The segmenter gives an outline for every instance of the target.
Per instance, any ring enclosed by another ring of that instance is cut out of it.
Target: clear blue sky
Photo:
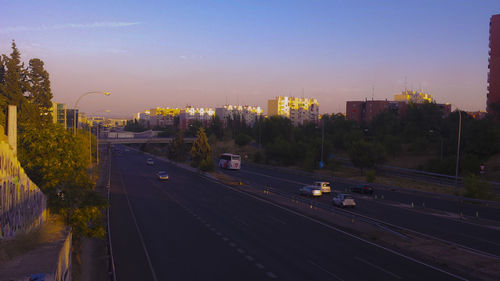
[[[489,17],[500,12],[500,0],[467,1],[463,0],[367,1],[290,1],[215,1],[93,1],[28,1],[0,0],[0,53],[10,53],[10,41],[15,39],[25,61],[35,57],[41,58],[50,72],[55,100],[72,106],[81,93],[92,90],[110,90],[113,96],[88,96],[79,104],[82,111],[91,113],[111,109],[111,115],[131,117],[133,113],[155,106],[220,106],[227,102],[266,106],[268,99],[278,95],[315,97],[320,101],[320,112],[345,112],[345,101],[371,98],[373,93],[375,99],[389,99],[405,88],[405,76],[408,88],[422,89],[433,94],[438,102],[450,102],[466,110],[485,109]]]

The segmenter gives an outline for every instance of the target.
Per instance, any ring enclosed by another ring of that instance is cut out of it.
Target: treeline
[[[16,105],[18,118],[18,158],[29,177],[33,180],[48,198],[48,207],[51,212],[61,214],[73,229],[73,237],[77,243],[82,236],[104,236],[104,230],[101,225],[101,210],[107,204],[105,199],[93,191],[94,184],[89,175],[91,164],[89,157],[89,145],[88,135],[78,134],[74,135],[60,125],[52,122],[52,93],[50,84],[49,73],[45,70],[43,61],[36,58],[30,59],[26,67],[21,60],[21,55],[14,41],[11,46],[12,51],[10,55],[2,54],[0,60],[0,124],[5,124],[8,105]]]
[[[492,156],[500,152],[500,125],[489,116],[478,120],[463,112],[455,111],[446,116],[441,108],[434,103],[410,104],[402,117],[390,110],[381,113],[368,123],[362,124],[349,120],[340,114],[324,115],[318,124],[310,123],[295,127],[288,118],[274,116],[255,120],[254,126],[249,126],[238,116],[225,120],[226,127],[218,117],[214,117],[205,129],[209,140],[227,140],[232,139],[240,146],[251,144],[262,149],[253,155],[253,161],[276,165],[289,166],[293,165],[308,170],[320,168],[334,169],[339,165],[335,159],[340,155],[348,155],[352,163],[361,169],[370,168],[377,164],[385,163],[387,159],[403,155],[416,156],[426,155],[430,160],[413,168],[434,172],[454,175],[455,169],[458,135],[459,113],[462,118],[460,153],[460,175],[478,174],[480,165],[485,162]],[[195,121],[182,133],[183,137],[195,137],[202,123]],[[166,128],[154,128],[163,131],[163,136],[176,136],[180,132],[174,125]],[[170,152],[178,156],[178,152]]]

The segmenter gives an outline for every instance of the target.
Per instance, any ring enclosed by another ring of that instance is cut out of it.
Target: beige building
[[[301,125],[310,122],[318,123],[319,113],[319,104],[317,100],[312,98],[305,98],[289,97],[279,96],[274,99],[268,101],[268,116],[281,116],[285,117],[290,118],[294,126]]]
[[[407,90],[405,91],[404,91],[400,94],[395,94],[394,97],[394,101],[409,103],[413,103],[420,104],[426,102],[433,102],[434,100],[432,96],[432,95],[421,92]]]

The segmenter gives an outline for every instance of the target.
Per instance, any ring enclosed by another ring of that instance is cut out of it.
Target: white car
[[[320,188],[315,186],[304,186],[300,188],[299,191],[301,195],[317,197],[315,196],[321,196],[322,194],[322,192]]]
[[[329,182],[325,182],[317,181],[318,182],[314,182],[313,186],[320,187],[323,194],[324,193],[330,193],[331,191],[330,183]]]
[[[334,205],[342,207],[350,207],[354,208],[356,205],[355,201],[354,200],[350,195],[346,194],[338,194],[333,197],[333,205]]]
[[[169,178],[169,176],[167,172],[165,171],[159,171],[158,173],[157,171],[157,175],[156,173],[158,179],[161,180],[168,180]]]
[[[149,165],[154,165],[154,160],[152,158],[148,158],[146,162],[148,166]]]

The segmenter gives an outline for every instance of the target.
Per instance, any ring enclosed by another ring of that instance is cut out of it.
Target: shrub
[[[365,175],[366,179],[367,182],[372,183],[375,181],[376,177],[376,171],[373,169],[366,171]]]

